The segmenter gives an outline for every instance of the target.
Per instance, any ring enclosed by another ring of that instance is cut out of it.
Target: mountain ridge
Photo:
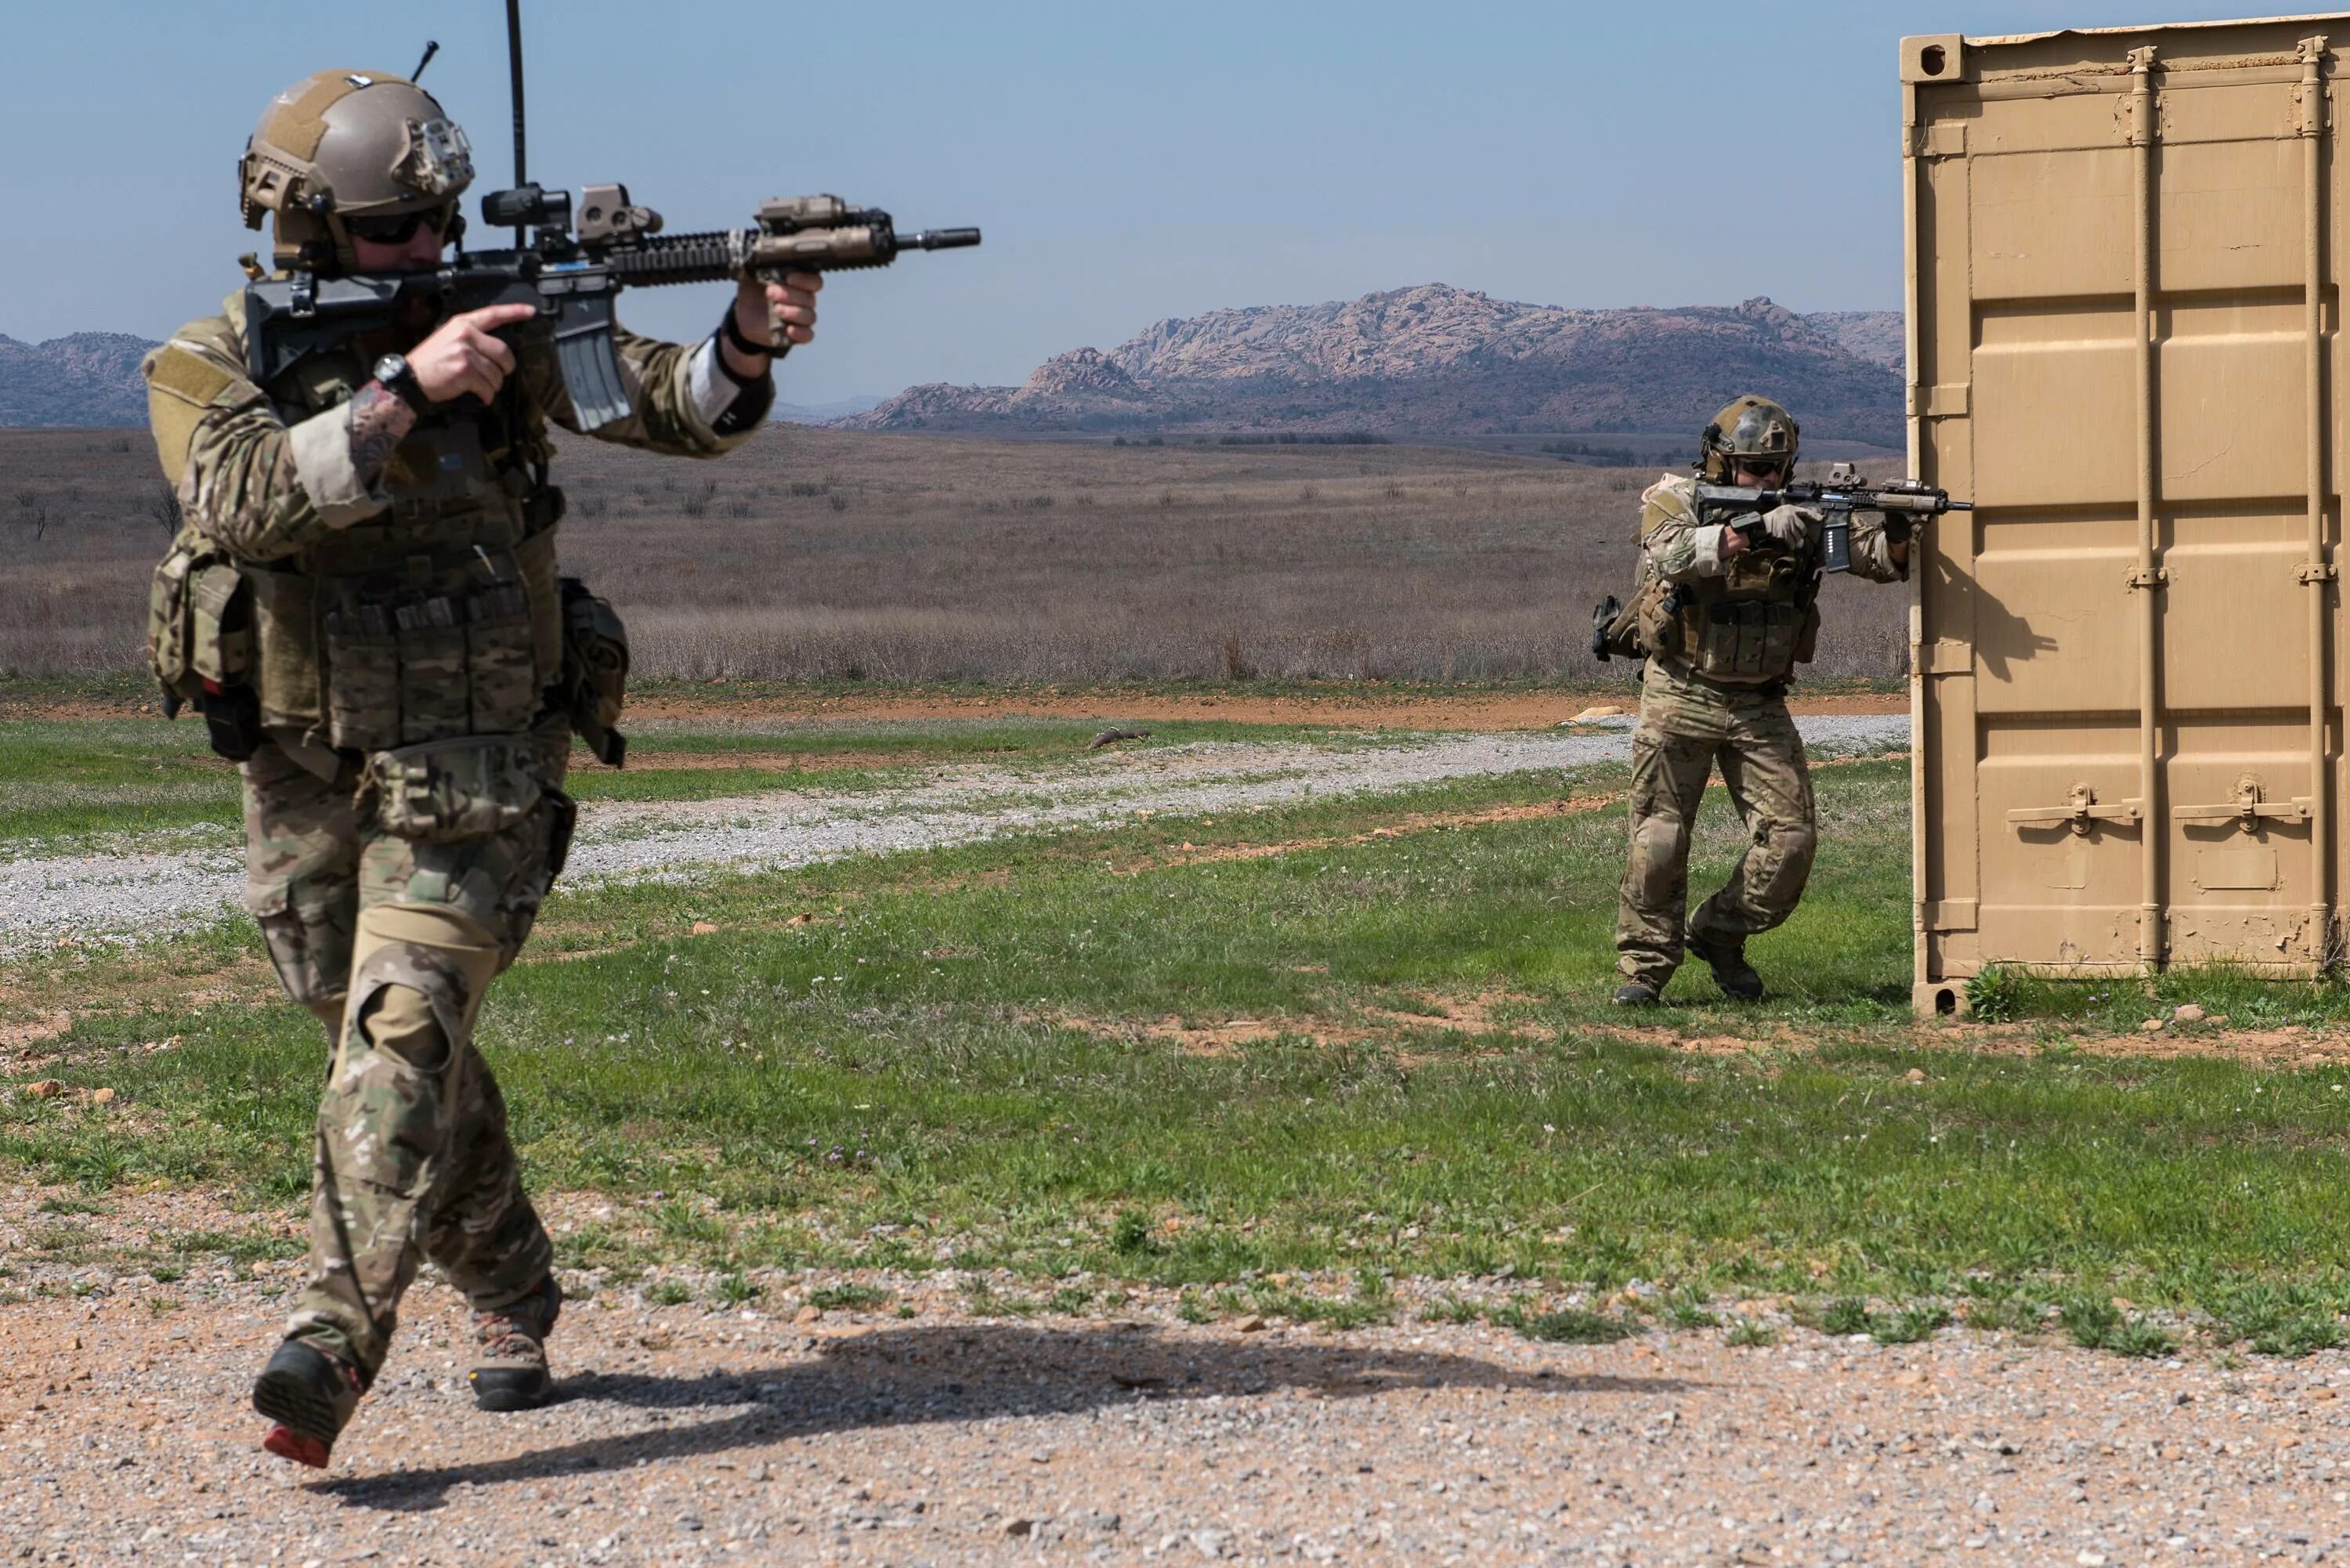
[[[140,427],[148,422],[145,386],[137,370],[140,358],[156,344],[132,335],[103,332],[78,332],[31,345],[0,333],[0,427]]]
[[[1415,435],[1691,430],[1734,395],[1758,389],[1786,401],[1811,431],[1825,437],[1899,445],[1903,437],[1902,334],[1899,312],[1795,313],[1759,296],[1738,306],[1583,309],[1507,301],[1439,282],[1316,305],[1233,307],[1159,321],[1108,350],[1082,347],[1048,358],[1019,388],[921,384],[833,425],[839,429],[1030,432],[1145,429],[1168,431],[1362,431]]]

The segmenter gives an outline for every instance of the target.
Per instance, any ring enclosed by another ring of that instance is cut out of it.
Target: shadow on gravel
[[[1409,1387],[1460,1386],[1557,1396],[1674,1393],[1690,1386],[1681,1379],[1526,1373],[1463,1355],[1315,1344],[1169,1340],[1147,1325],[1065,1331],[1001,1324],[889,1329],[823,1342],[816,1360],[689,1377],[589,1373],[562,1380],[559,1403],[599,1402],[656,1412],[710,1412],[715,1417],[682,1427],[596,1438],[500,1459],[337,1480],[314,1488],[351,1506],[399,1511],[436,1510],[452,1487],[496,1485],[609,1469],[844,1430],[993,1417],[1069,1414],[1123,1401],[1256,1395],[1284,1387],[1344,1399]],[[526,1433],[530,1417],[502,1417]]]

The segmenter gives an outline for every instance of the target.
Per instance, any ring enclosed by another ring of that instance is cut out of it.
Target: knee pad
[[[371,1045],[420,1071],[439,1072],[468,1041],[483,992],[499,969],[502,952],[496,940],[475,921],[452,910],[410,905],[382,905],[360,911],[354,940],[352,975],[347,1014],[350,1024]]]

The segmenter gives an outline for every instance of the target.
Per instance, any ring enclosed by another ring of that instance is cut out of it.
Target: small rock
[[[1236,1325],[1239,1332],[1245,1334],[1254,1333],[1263,1330],[1267,1324],[1262,1316],[1252,1314],[1240,1319]]]
[[[1229,1532],[1212,1528],[1193,1532],[1191,1537],[1191,1543],[1203,1558],[1220,1559],[1228,1554],[1231,1540]]]
[[[101,1087],[92,1092],[91,1102],[95,1105],[107,1105],[111,1103],[117,1098],[117,1091],[111,1087]]]
[[[1033,1519],[1016,1518],[1006,1521],[1003,1527],[1003,1533],[1014,1538],[1026,1538],[1034,1532],[1035,1522]]]
[[[696,936],[714,934],[719,930],[717,924],[705,920],[695,920],[691,928],[691,934]]]
[[[1625,710],[1619,706],[1601,705],[1587,708],[1575,715],[1573,722],[1585,722],[1624,716]]]
[[[36,1099],[45,1099],[56,1097],[64,1092],[65,1086],[61,1081],[51,1079],[43,1079],[26,1085],[23,1092],[26,1096]]]
[[[2139,1026],[2141,1033],[2155,1033],[2159,1032],[2166,1027],[2166,1021],[2160,1018],[2144,1020]]]
[[[1122,1516],[1118,1512],[1096,1511],[1087,1516],[1087,1526],[1097,1532],[1111,1533],[1118,1532],[1122,1527]]]
[[[2179,1023],[2195,1023],[2206,1021],[2208,1015],[2206,1010],[2198,1004],[2188,1003],[2178,1006],[2174,1011],[2173,1019]]]
[[[1921,1068],[1911,1068],[1907,1075],[1907,1081],[1912,1084],[1924,1084],[1927,1080],[1927,1075]]]
[[[823,1309],[809,1303],[800,1308],[795,1315],[794,1322],[799,1324],[812,1324],[820,1320],[824,1315]]]

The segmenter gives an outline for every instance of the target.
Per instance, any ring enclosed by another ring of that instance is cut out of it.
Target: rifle
[[[1835,573],[1850,570],[1850,514],[1873,511],[1886,514],[1889,524],[1898,522],[1906,539],[1910,521],[1972,509],[1971,503],[1951,500],[1947,492],[1910,479],[1876,485],[1862,481],[1852,463],[1834,463],[1825,482],[1794,482],[1775,489],[1700,483],[1695,488],[1700,510],[1755,514],[1751,521],[1731,524],[1753,547],[1769,544],[1762,514],[1787,504],[1829,514],[1823,526],[1823,572]]]
[[[452,265],[409,274],[322,276],[309,270],[252,282],[244,292],[249,370],[263,386],[306,358],[357,335],[504,304],[532,305],[536,319],[519,325],[550,331],[561,373],[583,431],[628,417],[632,410],[613,345],[614,298],[623,286],[656,286],[755,277],[775,282],[791,271],[818,272],[889,266],[903,252],[962,248],[982,242],[977,227],[899,234],[886,211],[857,207],[831,195],[767,200],[759,207],[753,227],[666,235],[659,213],[630,203],[625,186],[588,186],[582,192],[575,236],[572,195],[530,183],[484,196],[482,216],[490,226],[536,230],[530,243],[508,250],[463,252]],[[790,344],[778,340],[772,352],[781,358]]]

